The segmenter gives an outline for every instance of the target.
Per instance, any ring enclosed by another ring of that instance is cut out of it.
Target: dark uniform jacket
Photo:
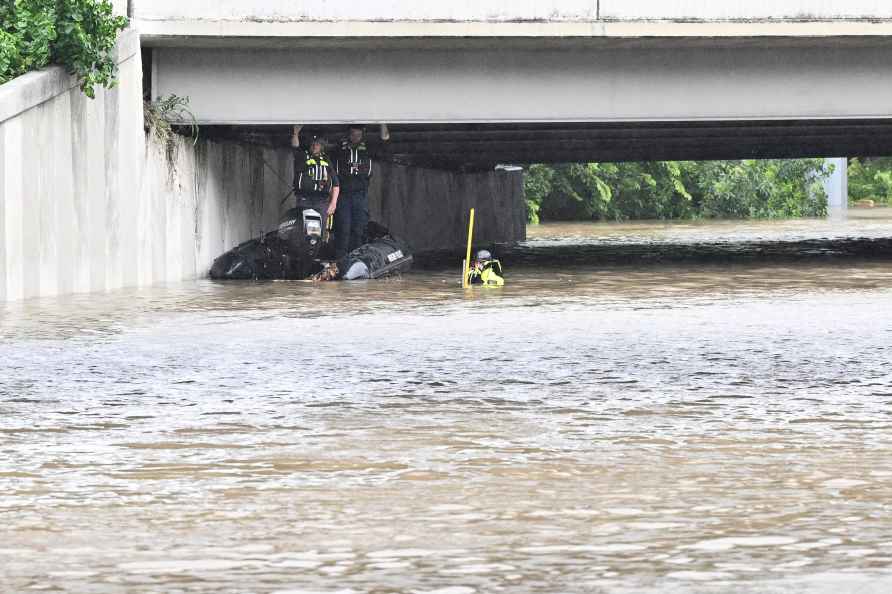
[[[301,149],[294,149],[294,189],[298,198],[317,199],[328,198],[331,188],[340,186],[340,181],[331,160],[328,156],[322,153],[318,156],[314,156],[310,153]]]
[[[372,176],[373,166],[365,141],[353,146],[348,139],[344,139],[334,154],[335,160],[335,170],[341,181],[344,192],[361,191],[367,191]]]

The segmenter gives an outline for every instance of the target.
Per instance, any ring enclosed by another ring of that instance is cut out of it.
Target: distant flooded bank
[[[538,242],[551,242],[585,244],[596,243],[624,244],[631,243],[686,243],[790,242],[818,240],[888,238],[892,227],[892,208],[878,207],[869,209],[851,208],[844,213],[822,218],[723,220],[704,219],[699,220],[603,222],[548,222],[527,227],[528,240]]]
[[[534,267],[640,265],[675,263],[707,264],[771,262],[786,263],[840,259],[847,260],[892,260],[892,208],[850,209],[844,218],[765,220],[636,221],[626,222],[555,222],[527,226],[527,242],[512,246],[493,246],[492,250],[507,264]],[[419,268],[430,270],[456,266],[464,256],[460,251],[423,253],[415,256]]]

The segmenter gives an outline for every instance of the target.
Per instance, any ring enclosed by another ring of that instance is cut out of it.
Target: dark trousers
[[[366,231],[369,219],[368,195],[365,189],[343,191],[339,198],[335,215],[335,235],[336,257],[339,259],[366,242]]]

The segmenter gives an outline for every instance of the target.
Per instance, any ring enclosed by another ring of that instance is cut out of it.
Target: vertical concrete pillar
[[[847,158],[827,158],[827,163],[833,167],[833,173],[823,181],[828,200],[828,215],[832,218],[844,218],[846,214],[848,205],[848,191]]]

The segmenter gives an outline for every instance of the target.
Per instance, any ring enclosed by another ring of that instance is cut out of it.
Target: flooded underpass
[[[892,591],[892,252],[892,219],[876,215],[846,221],[540,226],[526,244],[505,253],[508,287],[461,292],[454,264],[420,270],[397,280],[350,284],[193,282],[150,289],[27,301],[3,306],[0,334],[0,592],[426,593],[545,592],[638,593],[876,593]]]

